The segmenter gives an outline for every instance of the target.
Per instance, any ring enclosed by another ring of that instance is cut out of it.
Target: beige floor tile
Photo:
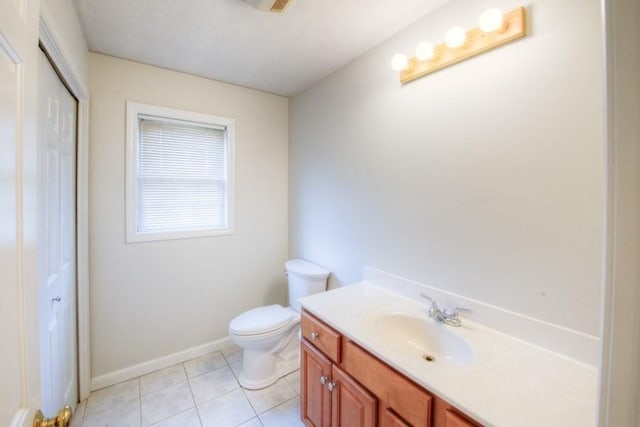
[[[83,423],[83,427],[141,427],[140,416],[140,401],[138,397],[127,402],[121,402],[111,406],[108,408],[99,412],[86,414]]]
[[[257,414],[260,414],[281,404],[297,396],[295,391],[287,381],[283,377],[277,381],[277,382],[270,386],[259,390],[243,390]]]
[[[302,425],[299,419],[299,388],[300,374],[298,370],[279,380],[271,386],[260,390],[245,390],[240,388],[237,378],[242,366],[242,349],[234,345],[175,366],[160,370],[147,375],[93,392],[87,400],[78,405],[72,421],[72,427],[202,427],[298,427]]]
[[[203,403],[216,397],[222,395],[239,388],[239,384],[230,368],[227,366],[216,369],[208,373],[190,379],[189,381],[196,404]]]
[[[299,369],[285,376],[285,378],[288,382],[293,388],[295,390],[297,394],[300,394],[300,371]]]
[[[147,426],[154,424],[181,413],[195,406],[189,385],[186,381],[183,383],[167,387],[153,393],[141,397],[142,419],[142,425]]]
[[[141,395],[143,396],[177,384],[183,383],[187,380],[184,368],[181,363],[140,377],[140,381]]]
[[[239,427],[263,427],[262,423],[261,423],[257,417],[256,417],[238,426]]]
[[[222,367],[227,366],[227,362],[220,351],[216,351],[188,361],[183,364],[189,378],[192,378]]]
[[[237,389],[198,406],[198,410],[202,423],[204,427],[236,427],[256,417],[256,414],[241,389]]]
[[[98,390],[91,393],[87,401],[85,412],[85,417],[89,414],[97,413],[109,408],[112,408],[135,399],[139,399],[140,393],[139,379],[137,378],[132,380],[127,381]]]
[[[229,364],[242,360],[243,349],[235,344],[229,346],[222,349],[221,351],[224,357]]]
[[[200,419],[196,408],[192,408],[192,409],[174,416],[158,423],[151,426],[153,427],[201,427]]]
[[[300,401],[299,397],[297,397],[260,415],[259,417],[264,427],[305,427],[300,418]]]

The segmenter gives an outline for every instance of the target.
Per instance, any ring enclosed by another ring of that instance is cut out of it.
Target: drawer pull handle
[[[311,340],[314,341],[319,337],[319,333],[317,332],[312,332],[311,335]]]
[[[327,385],[328,390],[331,392],[335,389],[335,383],[333,382],[329,382]]]
[[[320,382],[323,386],[324,385],[327,383],[328,379],[328,377],[326,376],[321,376],[320,378]]]

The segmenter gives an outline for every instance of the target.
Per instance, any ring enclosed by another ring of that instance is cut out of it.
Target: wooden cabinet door
[[[356,382],[337,366],[333,364],[332,371],[332,382],[333,386],[332,397],[332,427],[376,427],[377,399],[370,393]]]
[[[380,411],[380,427],[412,427],[405,422],[390,408],[385,408]]]
[[[331,394],[326,385],[330,380],[331,372],[331,362],[322,354],[304,340],[302,340],[301,347],[301,418],[305,425],[309,427],[331,427]]]
[[[343,344],[342,367],[348,375],[376,396],[382,404],[390,408],[410,425],[416,427],[431,427],[433,397],[421,387],[412,382],[380,360],[349,340],[344,340]]]
[[[445,427],[478,427],[478,424],[469,420],[465,418],[453,411],[448,408],[445,413]]]

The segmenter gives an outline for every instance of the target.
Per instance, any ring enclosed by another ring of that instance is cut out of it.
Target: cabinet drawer
[[[330,327],[307,312],[303,311],[301,319],[301,330],[302,336],[334,362],[339,363],[340,361],[340,334]]]
[[[417,427],[427,427],[431,426],[432,396],[423,389],[349,340],[345,339],[343,344],[342,365],[343,369],[357,381],[374,394],[380,400],[380,404],[392,409],[400,417],[412,426]]]

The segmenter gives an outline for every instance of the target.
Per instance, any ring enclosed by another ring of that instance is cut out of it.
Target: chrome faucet
[[[464,308],[460,307],[456,307],[450,310],[447,309],[443,310],[440,309],[434,299],[427,295],[421,293],[421,297],[425,298],[431,302],[431,304],[427,311],[428,315],[433,319],[451,326],[457,327],[461,326],[461,321],[458,315],[461,312],[470,313],[471,310]]]

